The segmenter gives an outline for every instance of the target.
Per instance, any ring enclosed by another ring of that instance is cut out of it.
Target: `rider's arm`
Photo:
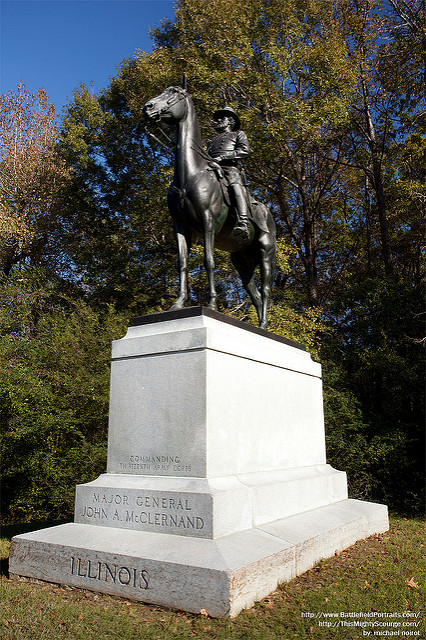
[[[239,130],[237,133],[237,136],[235,142],[234,150],[222,152],[220,158],[214,158],[218,161],[229,159],[242,159],[248,156],[250,152],[250,149],[248,139],[246,135],[243,131]]]

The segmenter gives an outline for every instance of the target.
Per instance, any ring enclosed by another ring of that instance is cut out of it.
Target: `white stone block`
[[[208,479],[202,478],[180,478],[137,476],[117,474],[103,474],[93,482],[76,486],[75,522],[170,534],[208,538],[216,538],[252,527],[252,503],[251,490],[245,486],[234,476]]]
[[[276,336],[237,323],[237,326],[216,319],[217,314],[205,311],[202,315],[132,327],[124,338],[113,343],[108,460],[107,470],[111,473],[172,476],[212,477],[325,464],[324,426],[322,400],[321,369],[303,348],[288,345]]]
[[[252,489],[253,514],[253,525],[258,526],[291,515],[313,509],[346,499],[347,495],[346,473],[334,470],[330,465],[318,465],[316,466],[282,470],[268,473],[244,474],[238,476],[241,482]]]
[[[196,537],[217,538],[267,523],[283,517],[329,504],[347,498],[346,474],[335,470],[329,465],[320,465],[313,467],[212,478],[175,478],[155,476],[137,476],[121,474],[104,474],[92,482],[76,486],[75,522]]]

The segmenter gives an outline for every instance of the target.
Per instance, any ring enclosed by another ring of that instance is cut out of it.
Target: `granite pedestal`
[[[234,616],[275,589],[277,585],[305,571],[322,558],[328,557],[359,540],[389,528],[386,506],[348,499],[346,474],[326,465],[321,370],[302,346],[210,310],[198,307],[137,318],[123,339],[113,342],[107,472],[92,482],[77,486],[74,523],[14,537],[10,557],[10,574],[71,585],[194,612],[204,610],[213,617]]]

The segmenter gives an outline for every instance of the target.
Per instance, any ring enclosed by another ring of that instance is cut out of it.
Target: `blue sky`
[[[136,49],[150,52],[153,44],[147,33],[152,26],[158,26],[163,18],[174,18],[173,1],[165,0],[0,0],[1,34],[1,93],[16,89],[20,81],[24,82],[28,90],[35,91],[43,87],[59,113],[72,96],[72,92],[80,83],[93,84],[95,91],[108,86],[109,78],[116,75],[117,67],[123,59],[133,57]]]

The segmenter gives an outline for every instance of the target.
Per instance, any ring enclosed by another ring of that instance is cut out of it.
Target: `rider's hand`
[[[221,166],[216,162],[216,159],[212,160],[214,161],[209,162],[210,167],[216,172],[217,176],[221,179],[223,178],[223,174]]]

